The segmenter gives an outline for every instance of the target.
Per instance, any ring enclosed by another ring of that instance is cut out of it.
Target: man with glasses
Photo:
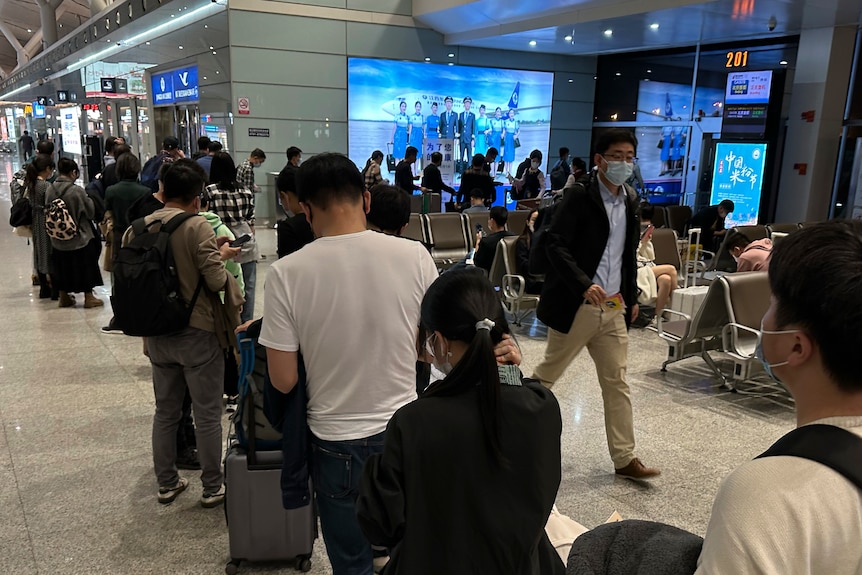
[[[602,134],[597,143],[594,161],[599,172],[585,185],[579,183],[568,189],[555,213],[545,241],[550,267],[547,274],[537,312],[537,317],[549,327],[548,342],[543,360],[534,370],[532,377],[550,388],[562,375],[577,355],[586,347],[594,361],[603,396],[605,424],[609,450],[618,476],[636,479],[647,479],[661,474],[658,470],[646,467],[634,454],[635,444],[632,409],[629,388],[625,379],[628,340],[626,325],[638,316],[636,276],[636,252],[639,236],[636,194],[625,183],[632,174],[637,142],[631,131],[614,128]]]

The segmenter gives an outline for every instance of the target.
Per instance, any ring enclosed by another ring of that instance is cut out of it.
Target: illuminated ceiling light
[[[215,51],[213,51],[212,54],[215,55],[218,53]]]
[[[450,63],[452,62],[448,63],[449,66],[454,66],[454,63]]]
[[[781,65],[788,65],[788,61],[784,60],[782,60],[778,63]]]
[[[28,28],[27,31],[28,33],[32,33],[32,29]]]
[[[450,58],[454,58],[455,56],[455,54],[453,53],[449,53],[448,56]]]
[[[573,83],[574,80],[573,79],[569,79],[568,82],[569,83]]]
[[[653,23],[651,24],[650,25],[650,29],[654,30],[658,30],[660,27],[659,23]]]
[[[564,40],[567,42],[572,42],[574,36],[568,35],[564,37]]]
[[[651,69],[647,69],[646,72],[648,73],[652,73],[652,70]]]
[[[607,29],[604,31],[604,35],[608,37],[612,36],[613,32],[613,30],[611,29]]]
[[[208,29],[208,25],[204,25],[204,28],[207,29]]]
[[[207,80],[207,77],[205,76],[204,75],[203,80]]]
[[[180,46],[179,44],[178,49],[183,50],[184,48],[181,44]]]
[[[146,43],[146,45],[150,45],[151,44],[148,40]]]
[[[616,76],[618,77],[622,75],[621,74],[620,72],[616,72],[615,75]]]
[[[535,40],[531,40],[529,43],[529,45],[533,47],[537,45],[537,42]]]
[[[431,58],[429,57],[427,57],[423,60],[425,60],[425,62],[430,62],[431,60]]]
[[[212,50],[215,48],[213,46],[209,46],[209,49]]]

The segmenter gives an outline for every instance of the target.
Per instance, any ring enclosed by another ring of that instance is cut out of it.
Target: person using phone
[[[503,237],[515,235],[506,229],[506,225],[508,220],[508,210],[502,206],[493,206],[489,212],[488,227],[489,233],[486,234],[481,224],[477,224],[477,231],[475,241],[476,251],[473,259],[476,266],[484,269],[489,272],[493,263],[497,245]]]
[[[655,229],[651,222],[654,211],[653,205],[645,204],[641,208],[642,233],[640,239],[637,255],[638,269],[638,286],[640,290],[638,301],[645,305],[655,302],[655,316],[653,323],[660,317],[678,284],[678,277],[676,268],[672,265],[656,265],[654,248],[652,244],[652,236]]]

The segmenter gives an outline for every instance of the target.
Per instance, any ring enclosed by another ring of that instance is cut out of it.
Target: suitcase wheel
[[[312,564],[310,556],[301,556],[297,558],[297,565],[296,569],[301,572],[310,572]]]
[[[234,575],[238,572],[241,560],[232,560],[226,564],[225,569],[225,573],[228,575]]]

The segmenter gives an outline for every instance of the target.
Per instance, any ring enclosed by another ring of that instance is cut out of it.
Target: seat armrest
[[[743,352],[738,349],[736,338],[732,335],[734,328],[742,330],[760,336],[760,331],[735,322],[730,322],[722,328],[722,348],[726,351],[731,350],[739,356],[751,359],[755,356]]]
[[[663,310],[663,314],[666,313],[673,315],[679,316],[682,318],[690,325],[692,319],[689,315],[679,311],[668,308]],[[657,316],[656,326],[659,337],[664,337],[663,322],[665,321],[663,317]]]
[[[520,299],[524,297],[526,288],[526,283],[523,276],[519,275],[506,274],[502,277],[503,291],[504,297],[507,299]]]

